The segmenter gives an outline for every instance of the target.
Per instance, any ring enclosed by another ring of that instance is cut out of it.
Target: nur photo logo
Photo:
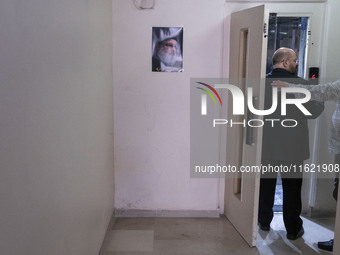
[[[207,88],[197,87],[196,88],[201,90],[206,93],[201,95],[201,115],[207,115],[207,94],[211,97],[216,106],[217,104],[216,100],[214,96],[211,92],[213,92],[218,99],[222,108],[222,102],[221,98],[216,89],[227,89],[231,94],[233,103],[232,108],[233,115],[245,115],[245,106],[247,106],[250,112],[255,115],[263,116],[272,114],[276,110],[278,106],[278,96],[281,95],[281,105],[280,103],[281,110],[281,114],[285,117],[287,110],[286,112],[287,105],[295,105],[304,115],[309,116],[312,114],[307,110],[303,104],[307,102],[311,99],[311,94],[307,89],[301,88],[282,88],[280,92],[275,88],[273,88],[272,99],[272,106],[268,109],[256,109],[253,102],[253,88],[248,86],[247,91],[247,97],[245,97],[244,93],[238,86],[230,84],[215,84],[214,87],[208,84],[201,82],[195,82],[197,83],[206,87]],[[303,98],[289,98],[287,95],[291,93],[301,93],[305,95]]]
[[[206,87],[209,88],[207,89],[199,87],[195,87],[205,92],[208,93],[206,94],[202,94],[201,97],[201,114],[203,115],[207,115],[207,100],[207,94],[210,96],[216,105],[217,105],[217,103],[214,96],[208,89],[210,89],[216,96],[218,99],[220,103],[220,104],[222,108],[222,101],[220,96],[216,90],[211,86],[205,83],[201,82],[197,82],[197,83]]]

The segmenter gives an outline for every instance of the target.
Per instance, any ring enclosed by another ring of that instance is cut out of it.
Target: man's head
[[[280,68],[284,69],[293,74],[296,74],[298,67],[298,60],[296,54],[293,49],[287,48],[280,48],[274,52],[272,59],[274,69],[276,68]]]
[[[172,66],[175,64],[177,52],[177,41],[174,39],[168,39],[161,42],[157,45],[157,55],[162,62],[166,65],[168,66]]]

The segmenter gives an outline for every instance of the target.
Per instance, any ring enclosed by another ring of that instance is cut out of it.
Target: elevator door
[[[270,73],[273,68],[272,61],[272,57],[274,53],[278,48],[285,47],[293,49],[296,53],[299,60],[297,75],[303,78],[307,78],[308,49],[309,43],[309,24],[310,16],[301,16],[295,15],[281,16],[281,14],[271,13],[269,15],[268,38],[266,73]],[[282,212],[283,208],[282,183],[280,175],[278,175],[275,194],[275,198],[273,210],[275,212]],[[308,123],[313,133],[313,130],[316,122],[312,120]]]

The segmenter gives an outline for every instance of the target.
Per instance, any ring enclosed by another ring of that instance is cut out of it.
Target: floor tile
[[[303,217],[303,222],[305,233],[302,237],[295,241],[291,241],[286,238],[286,233],[282,217],[282,213],[276,213],[272,222],[270,231],[266,232],[259,230],[258,232],[257,247],[250,248],[224,215],[219,218],[117,218],[112,230],[104,255],[216,255],[272,255],[301,254],[314,255],[331,254],[317,248],[317,241],[325,241],[333,238],[334,218],[327,218],[311,219]]]
[[[111,238],[107,246],[106,251],[139,252],[152,252],[153,250],[154,234],[153,230],[113,230],[112,233]]]
[[[284,227],[282,213],[277,213],[279,214],[275,214],[273,220],[271,224],[271,228],[269,232],[259,230],[258,234],[257,243],[257,248],[260,254],[267,255],[306,254],[310,255],[323,254],[330,254],[317,248],[317,242],[331,239],[334,235],[334,232],[302,216],[303,221],[303,225],[305,230],[305,234],[300,238],[296,240],[292,241],[286,238],[286,232]]]
[[[117,218],[113,227],[114,230],[152,230],[155,224],[155,218],[146,218],[142,217],[144,218]]]

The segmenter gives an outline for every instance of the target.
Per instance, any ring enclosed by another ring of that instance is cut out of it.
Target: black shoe
[[[269,231],[270,229],[270,225],[262,225],[259,221],[258,224],[259,228],[263,231]]]
[[[333,249],[334,239],[330,239],[332,240],[322,242],[318,242],[318,248],[324,250],[329,251],[333,251]]]
[[[295,240],[302,236],[304,233],[304,229],[302,226],[300,230],[297,234],[293,235],[295,234],[288,234],[287,232],[287,239],[291,240]]]

